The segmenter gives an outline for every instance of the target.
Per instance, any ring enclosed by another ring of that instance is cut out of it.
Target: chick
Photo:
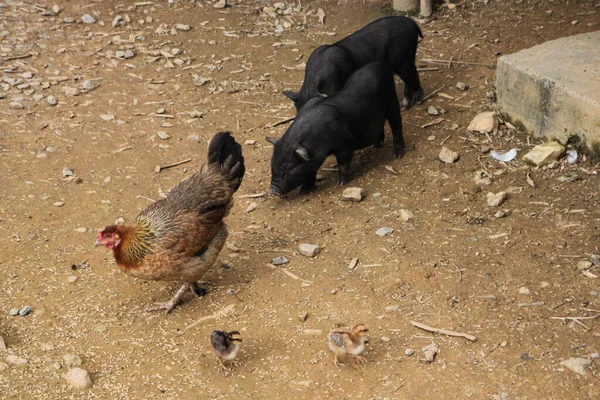
[[[242,339],[238,337],[234,337],[234,335],[238,336],[241,334],[237,331],[233,331],[229,332],[216,330],[211,333],[211,344],[217,357],[221,363],[221,366],[226,369],[224,362],[227,361],[233,361],[237,356],[240,346],[238,342],[242,342]]]
[[[339,367],[338,362],[338,358],[347,354],[353,356],[358,363],[363,363],[367,361],[365,358],[360,355],[364,350],[367,339],[366,335],[369,331],[367,327],[363,324],[359,324],[354,326],[350,332],[346,331],[337,331],[329,333],[329,347],[335,356],[334,364]]]

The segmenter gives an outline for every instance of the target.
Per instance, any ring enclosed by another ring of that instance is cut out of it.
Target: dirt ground
[[[454,60],[451,65],[418,61],[426,94],[442,88],[421,105],[403,113],[405,138],[410,149],[402,159],[393,159],[390,136],[382,149],[366,149],[355,157],[353,186],[363,187],[367,195],[361,203],[342,202],[333,160],[327,162],[317,191],[309,195],[248,197],[265,192],[269,184],[271,147],[263,137],[282,135],[289,124],[268,125],[294,115],[293,105],[279,92],[300,87],[306,60],[316,45],[332,42],[391,11],[378,3],[293,3],[290,28],[275,36],[275,18],[262,10],[272,3],[243,1],[221,10],[206,2],[160,1],[145,5],[116,1],[56,1],[60,13],[52,15],[52,4],[6,0],[0,9],[1,104],[0,119],[0,304],[0,333],[8,348],[0,351],[0,397],[4,399],[125,399],[286,398],[399,399],[600,399],[599,364],[590,354],[600,351],[600,319],[558,320],[549,317],[592,317],[600,315],[600,266],[580,270],[577,262],[597,260],[600,224],[597,165],[592,159],[572,165],[563,160],[555,169],[530,169],[519,158],[540,140],[503,125],[492,135],[467,133],[466,126],[478,112],[495,109],[487,95],[492,89],[496,57],[560,37],[600,29],[600,2],[594,1],[462,1],[440,8],[434,20],[421,24],[425,37],[419,46],[418,59]],[[170,315],[142,311],[152,302],[167,300],[179,285],[135,280],[118,271],[108,249],[93,247],[97,230],[121,217],[128,220],[204,162],[207,140],[224,128],[231,131],[243,145],[248,170],[228,220],[232,232],[217,264],[204,278],[210,293],[200,300],[189,297]],[[325,339],[329,330],[361,322],[371,329],[365,364],[335,367]],[[244,341],[238,364],[229,374],[219,370],[208,340],[213,329],[240,330]],[[65,381],[65,354],[78,354],[94,385],[78,393]],[[412,327],[411,320],[476,336],[476,341],[434,334]],[[593,360],[584,377],[559,364],[572,356]],[[488,150],[520,149],[517,160],[504,165],[489,156]],[[508,191],[508,199],[499,208],[486,205],[486,192]],[[458,162],[443,165],[437,157],[442,145],[460,153]],[[324,247],[314,259],[297,254],[299,242]],[[435,341],[440,349],[434,362],[426,363],[421,348]],[[480,169],[490,174],[491,185],[476,185],[473,175]],[[9,309],[30,305],[34,311],[28,316],[9,316]],[[26,366],[13,366],[5,360],[9,353],[28,360]],[[273,257],[286,256],[290,262],[282,267],[269,265]],[[192,160],[157,173],[154,166]],[[381,226],[395,229],[387,238],[374,233]],[[132,59],[116,58],[116,51],[134,50]],[[400,209],[410,210],[415,218],[403,223]],[[439,116],[427,115],[431,104],[445,112]],[[95,17],[95,24],[80,23],[83,13]],[[320,6],[326,13],[324,26],[315,15]],[[470,87],[464,93],[455,87],[460,80]],[[440,117],[442,122],[425,128],[419,127]],[[118,14],[124,19],[113,28],[110,24]],[[173,29],[175,24],[189,24],[190,30]],[[347,268],[352,258],[360,259],[355,269]],[[509,211],[505,218],[494,217],[499,210]],[[171,137],[161,141],[157,132],[165,132]],[[51,94],[58,104],[47,103]]]

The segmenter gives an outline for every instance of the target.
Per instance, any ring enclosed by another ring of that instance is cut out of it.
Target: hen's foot
[[[168,302],[162,303],[155,303],[155,307],[150,307],[145,310],[148,312],[161,310],[165,310],[167,314],[171,312],[177,305],[181,300],[182,297],[186,290],[190,290],[195,294],[193,286],[197,284],[185,283],[182,286]]]
[[[360,356],[353,356],[357,364],[360,364],[368,362],[366,361],[368,360],[364,357]]]

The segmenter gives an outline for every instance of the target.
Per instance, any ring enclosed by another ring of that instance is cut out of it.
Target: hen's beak
[[[95,248],[96,247],[103,245],[103,244],[100,240],[96,240],[96,242],[94,244]]]

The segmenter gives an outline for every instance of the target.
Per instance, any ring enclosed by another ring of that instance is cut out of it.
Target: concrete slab
[[[521,125],[534,135],[557,140],[564,144],[568,141],[583,145],[581,147],[600,155],[600,31],[553,40],[499,59],[495,79],[497,99],[500,110],[514,124]]]

